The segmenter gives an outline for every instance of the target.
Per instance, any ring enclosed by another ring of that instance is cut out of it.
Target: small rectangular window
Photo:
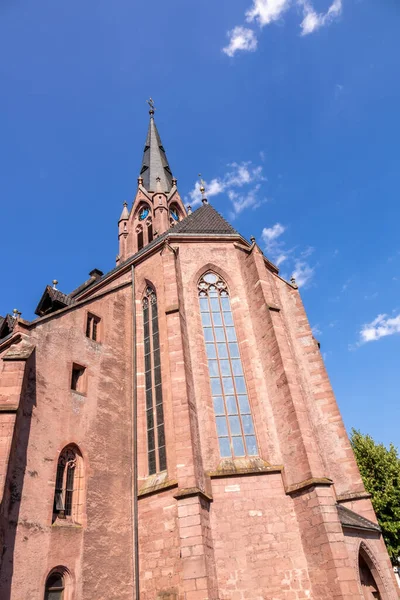
[[[71,389],[80,393],[85,393],[85,374],[86,368],[74,363],[72,368],[71,385]]]
[[[88,313],[87,317],[86,330],[86,336],[94,341],[99,341],[99,331],[100,327],[99,327],[101,319],[97,316],[93,314],[89,313]]]

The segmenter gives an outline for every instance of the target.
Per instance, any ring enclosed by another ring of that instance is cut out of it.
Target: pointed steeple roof
[[[154,109],[150,110],[150,121],[144,151],[140,176],[143,180],[143,185],[146,190],[154,192],[159,189],[166,193],[170,192],[172,185],[172,173],[169,166],[165,151],[162,144],[154,119]],[[156,181],[159,177],[159,182]]]

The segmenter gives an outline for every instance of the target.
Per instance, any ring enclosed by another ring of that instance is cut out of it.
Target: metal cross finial
[[[150,97],[149,100],[146,101],[148,104],[150,108],[149,114],[152,115],[154,114],[155,108],[154,100]]]
[[[204,204],[208,203],[207,199],[205,195],[205,182],[202,178],[201,173],[198,174],[198,175],[200,179],[200,186],[199,188],[202,195],[202,200],[203,204]]]

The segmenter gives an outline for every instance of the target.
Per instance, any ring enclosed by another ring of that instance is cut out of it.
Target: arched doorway
[[[359,570],[360,580],[364,598],[366,600],[384,600],[379,590],[379,588],[368,563],[370,562],[362,550],[360,548],[359,561]]]

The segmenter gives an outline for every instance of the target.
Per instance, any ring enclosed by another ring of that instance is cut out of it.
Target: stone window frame
[[[205,352],[207,361],[215,423],[221,459],[259,457],[259,445],[256,433],[243,363],[239,347],[228,286],[223,278],[217,273],[211,269],[207,269],[199,278],[197,286]],[[208,275],[209,282],[205,279]],[[228,390],[228,385],[233,387]]]
[[[141,200],[135,212],[134,217],[135,229],[137,237],[137,249],[138,251],[142,249],[154,239],[155,235],[153,228],[153,224],[152,220],[153,214],[153,208],[150,203],[143,200]],[[146,218],[141,221],[139,219],[139,212],[144,208],[148,208],[149,212]]]
[[[166,439],[165,434],[165,418],[163,400],[161,355],[157,295],[154,287],[147,284],[142,300],[143,320],[144,366],[145,415],[147,444],[147,462],[148,476],[167,471]]]
[[[72,392],[77,393],[82,395],[86,395],[87,391],[87,370],[86,366],[76,362],[72,362],[70,374],[70,388]],[[76,381],[76,375],[77,371],[81,373],[81,374]]]
[[[71,573],[67,567],[60,565],[55,567],[48,573],[44,582],[44,600],[52,600],[52,596],[48,592],[54,591],[57,592],[62,591],[61,600],[72,600],[73,588],[73,581]],[[57,575],[61,578],[62,582],[62,588],[58,587],[53,589],[54,590],[49,589],[48,582],[53,576]]]
[[[52,525],[83,525],[84,519],[84,497],[85,491],[84,468],[83,456],[78,446],[74,443],[70,443],[63,448],[59,454],[56,467],[52,517]]]
[[[92,312],[88,311],[86,312],[85,333],[86,337],[92,341],[99,343],[101,343],[102,337],[102,320],[99,316]]]

